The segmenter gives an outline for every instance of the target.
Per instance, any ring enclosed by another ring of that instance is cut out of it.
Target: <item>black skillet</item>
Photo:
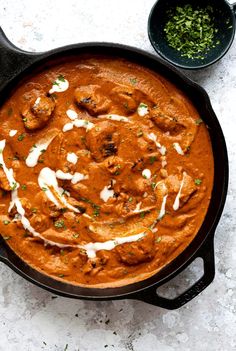
[[[176,309],[188,302],[201,292],[213,281],[215,272],[214,257],[214,234],[222,212],[226,198],[228,183],[228,160],[225,140],[218,120],[211,106],[209,98],[205,90],[181,73],[171,65],[152,55],[138,49],[118,44],[108,43],[89,43],[77,44],[55,49],[44,53],[29,53],[19,49],[8,40],[0,28],[0,95],[2,104],[12,90],[21,79],[39,67],[52,60],[77,55],[84,53],[121,57],[147,67],[163,75],[181,89],[192,101],[209,129],[214,155],[215,176],[212,197],[205,219],[197,235],[188,247],[174,260],[155,275],[143,281],[117,288],[87,288],[76,286],[56,280],[39,272],[32,268],[17,256],[1,238],[0,245],[0,260],[6,264],[21,276],[35,284],[56,294],[67,297],[92,300],[133,299],[139,300],[168,309]],[[182,294],[173,299],[166,299],[157,294],[156,289],[178,274],[199,256],[204,260],[204,272],[202,277],[193,285]]]

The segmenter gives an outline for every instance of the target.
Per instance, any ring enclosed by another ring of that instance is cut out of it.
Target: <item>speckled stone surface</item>
[[[209,68],[198,72],[186,72],[190,77],[202,85],[210,95],[213,106],[222,126],[228,146],[230,165],[230,178],[229,191],[226,206],[215,236],[216,274],[214,282],[201,294],[192,301],[177,311],[169,311],[136,301],[95,302],[71,300],[60,297],[56,298],[51,294],[25,281],[4,265],[0,263],[0,351],[37,351],[41,350],[96,351],[104,350],[131,351],[155,350],[160,351],[188,350],[195,351],[225,351],[236,350],[236,201],[236,140],[235,136],[236,118],[236,42],[227,55],[220,62]],[[146,23],[154,0],[76,0],[60,1],[6,0],[1,2],[0,23],[8,37],[15,45],[30,51],[41,51],[76,42],[95,41],[109,41],[128,44],[153,52],[147,36]],[[194,265],[181,277],[177,278],[172,286],[164,289],[170,293],[177,287],[184,283],[193,281],[200,273],[200,265]]]

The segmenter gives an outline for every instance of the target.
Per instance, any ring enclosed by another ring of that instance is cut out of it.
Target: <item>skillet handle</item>
[[[12,79],[40,57],[40,54],[31,52],[27,52],[20,49],[10,42],[0,26],[0,90]]]
[[[134,298],[144,302],[160,307],[171,310],[179,308],[191,300],[195,297],[201,292],[213,281],[215,274],[214,246],[213,235],[203,245],[199,252],[194,257],[191,262],[200,256],[203,260],[204,264],[204,273],[202,277],[193,285],[181,294],[173,299],[165,298],[157,294],[157,285],[155,285],[138,293],[138,295]]]

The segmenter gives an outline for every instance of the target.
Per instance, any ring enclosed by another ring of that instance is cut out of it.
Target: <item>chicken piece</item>
[[[111,105],[111,100],[101,92],[101,88],[97,85],[89,85],[85,86],[81,86],[76,89],[75,92],[74,96],[77,103],[79,107],[81,107],[87,111],[90,115],[95,116],[99,115],[100,114],[108,113],[109,110]]]
[[[192,177],[185,173],[181,180],[177,175],[171,175],[166,178],[166,185],[168,189],[168,193],[170,197],[174,195],[175,197],[178,192],[180,188],[182,180],[183,184],[180,195],[180,205],[181,205],[185,204],[197,189],[197,188]]]
[[[32,218],[31,220],[31,224],[34,229],[40,233],[41,233],[47,230],[50,226],[51,225],[50,220],[46,215],[40,214],[35,214]]]
[[[103,121],[96,124],[96,128],[93,128],[87,132],[87,144],[88,148],[91,152],[91,156],[98,162],[102,161],[107,157],[117,154],[120,138],[117,126],[113,124],[109,121]]]
[[[101,257],[97,257],[92,259],[88,259],[88,260],[84,266],[82,267],[82,271],[86,274],[88,274],[92,276],[94,276],[100,271],[101,271],[106,264],[108,259],[106,255],[101,255]]]
[[[30,202],[27,198],[20,198],[20,200],[21,204],[25,211],[25,216],[28,218],[32,217],[33,213],[32,210],[32,206]],[[15,205],[11,210],[10,212],[10,216],[13,217],[17,214],[17,210]]]
[[[114,174],[118,171],[122,169],[124,165],[123,159],[117,156],[112,156],[108,157],[102,162],[103,166],[107,169],[109,173]]]
[[[118,110],[113,112],[123,113],[124,115],[131,114],[135,112],[138,106],[138,100],[135,99],[135,90],[132,88],[128,86],[121,85],[112,89],[111,95],[112,99],[112,100],[118,108]],[[113,109],[115,108],[113,105]]]
[[[33,130],[35,130],[43,128],[47,123],[52,116],[55,106],[55,101],[52,99],[48,97],[44,96],[39,96],[34,102],[29,104],[25,106],[21,112],[23,119],[24,124],[26,129]]]
[[[49,200],[45,193],[46,192],[38,192],[35,197],[35,207],[36,209],[40,209],[41,212],[47,216],[48,216],[51,218],[56,218],[60,216],[61,212],[59,208],[52,202]]]
[[[150,187],[151,183],[149,179],[145,179],[140,177],[140,178],[137,179],[131,182],[124,182],[121,187],[121,189],[125,192],[133,195],[137,195],[141,196],[150,189]]]
[[[150,230],[146,228],[140,228],[140,229],[132,233],[132,235],[138,234],[144,232],[145,232],[145,236],[138,240],[130,243],[127,243],[119,245],[115,249],[119,257],[120,261],[128,265],[135,265],[140,263],[149,261],[154,257],[155,251],[155,237],[154,233]]]
[[[1,189],[5,191],[11,191],[11,187],[5,173],[1,167],[0,169],[0,189]]]
[[[197,128],[196,124],[194,120],[190,115],[189,111],[180,97],[176,96],[170,99],[170,102],[161,108],[157,107],[153,108],[150,112],[150,118],[159,129],[165,133],[169,133],[169,137],[173,138],[173,141],[180,141],[183,151],[186,152],[190,146],[194,139],[196,134]]]
[[[180,201],[180,207],[181,207],[186,203],[187,203],[190,198],[195,192],[197,188],[192,177],[185,173],[184,175],[184,179],[177,175],[170,175],[166,178],[163,180],[158,182],[156,187],[154,191],[157,199],[157,206],[160,207],[162,203],[163,199],[166,194],[167,196],[168,194],[166,207],[168,211],[172,211],[173,209],[173,205],[180,188],[182,182],[183,180],[183,184],[181,190],[179,199]]]

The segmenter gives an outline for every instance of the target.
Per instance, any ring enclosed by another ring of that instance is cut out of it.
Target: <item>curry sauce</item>
[[[119,58],[81,56],[52,64],[24,79],[0,109],[0,233],[14,252],[32,267],[54,278],[82,286],[111,287],[124,285],[147,278],[165,266],[182,252],[195,237],[203,221],[208,208],[213,184],[214,170],[211,142],[206,126],[191,102],[177,87],[160,75],[146,68]]]

